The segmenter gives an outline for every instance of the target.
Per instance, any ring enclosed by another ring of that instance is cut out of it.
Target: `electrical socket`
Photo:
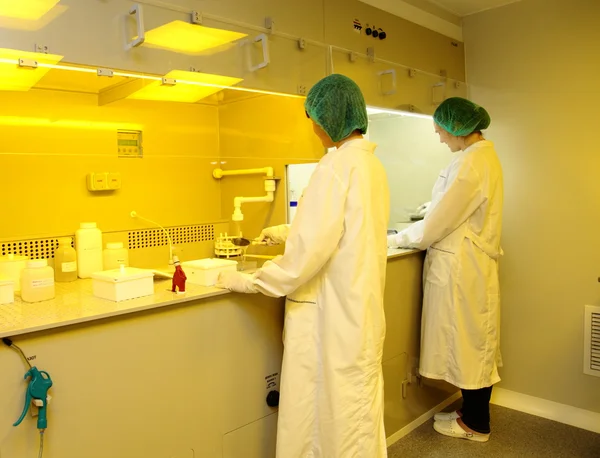
[[[307,93],[307,89],[306,85],[300,84],[297,87],[297,91],[299,95],[305,96]]]

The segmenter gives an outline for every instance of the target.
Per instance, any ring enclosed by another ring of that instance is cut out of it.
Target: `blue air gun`
[[[24,379],[30,378],[26,395],[24,409],[19,419],[15,422],[13,426],[17,426],[22,422],[26,415],[32,402],[39,407],[37,426],[38,430],[45,430],[47,427],[47,405],[48,391],[52,385],[52,381],[49,374],[44,371],[40,371],[35,367],[33,367],[25,374]]]

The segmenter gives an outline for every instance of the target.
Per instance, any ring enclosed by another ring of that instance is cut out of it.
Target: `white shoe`
[[[468,432],[463,429],[458,423],[456,419],[448,421],[436,421],[434,424],[434,429],[439,433],[446,436],[451,437],[473,441],[480,442],[486,442],[489,440],[490,434],[484,434]]]
[[[434,416],[434,420],[437,421],[449,421],[454,420],[460,418],[460,416],[457,411],[452,411],[454,412],[440,412],[435,414]]]

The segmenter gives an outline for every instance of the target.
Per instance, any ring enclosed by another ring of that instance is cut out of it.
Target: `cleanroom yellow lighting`
[[[80,67],[58,64],[59,65],[54,64],[50,64],[39,62],[37,67],[43,68],[63,70],[68,71],[72,71],[86,73],[90,73],[97,74],[97,68]]]
[[[168,23],[146,32],[145,37],[144,45],[165,49],[192,55],[202,53],[202,52],[237,40],[246,37],[247,34],[212,28],[194,24],[187,22],[177,20]]]
[[[177,70],[174,70],[165,75],[165,79],[175,79],[176,85],[168,85],[162,84],[162,80],[149,83],[142,88],[127,96],[128,99],[133,99],[184,102],[193,103],[205,98],[242,81],[242,79],[210,74]]]
[[[387,114],[400,116],[411,117],[433,120],[433,116],[425,114],[409,112],[401,110],[384,109],[380,108],[371,107],[367,107],[367,111],[368,115],[375,114]]]
[[[12,116],[0,116],[0,125],[5,126],[29,126],[56,128],[87,129],[85,130],[107,130],[112,131],[120,129],[140,130],[142,126],[134,124],[85,120],[65,119],[54,119],[30,117]]]
[[[276,92],[256,89],[239,87],[229,87],[223,86],[216,84],[203,83],[199,83],[188,81],[180,81],[181,84],[195,85],[199,85],[218,88],[232,90],[240,92],[244,92],[256,94],[267,95],[273,95],[291,98],[305,98],[305,96],[295,94]]]
[[[0,2],[0,16],[34,21],[38,20],[58,4],[60,0],[4,0]]]
[[[50,69],[41,65],[48,64],[54,65],[61,60],[64,56],[15,50],[11,49],[0,49],[0,90],[17,91],[27,91],[39,81]],[[25,59],[27,64],[37,62],[37,68],[32,68],[28,66],[19,66],[19,59]]]
[[[162,78],[160,77],[150,75],[140,74],[131,73],[119,72],[115,71],[114,76],[139,79],[143,80],[162,81]]]

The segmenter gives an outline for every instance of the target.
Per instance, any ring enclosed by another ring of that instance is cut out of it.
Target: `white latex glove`
[[[237,272],[229,271],[220,273],[216,286],[218,288],[240,293],[251,294],[257,293],[253,280],[253,275]]]
[[[393,234],[388,236],[387,237],[387,247],[390,248],[398,248],[397,238],[398,234]]]
[[[289,233],[290,227],[288,224],[284,224],[267,228],[263,230],[257,240],[259,243],[263,243],[269,246],[273,246],[278,245],[284,243],[287,239]]]

